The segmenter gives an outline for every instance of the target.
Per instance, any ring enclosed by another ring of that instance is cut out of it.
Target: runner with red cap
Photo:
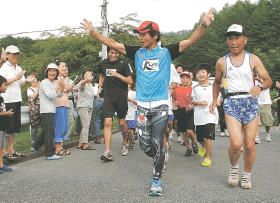
[[[136,73],[136,95],[138,116],[139,140],[141,149],[149,156],[153,158],[153,178],[151,181],[150,195],[157,196],[162,194],[162,181],[160,180],[165,158],[165,154],[163,148],[163,135],[167,124],[168,112],[168,105],[169,101],[168,94],[168,89],[170,77],[170,68],[171,62],[199,39],[203,34],[208,26],[214,21],[213,8],[203,14],[201,23],[188,39],[180,41],[179,43],[173,44],[163,47],[159,46],[158,43],[160,40],[160,31],[157,23],[150,21],[144,21],[138,28],[134,29],[134,32],[139,34],[139,40],[142,46],[131,46],[120,43],[110,38],[105,37],[95,30],[91,22],[86,19],[81,22],[82,28],[86,30],[90,35],[98,40],[102,43],[120,52],[135,61]]]

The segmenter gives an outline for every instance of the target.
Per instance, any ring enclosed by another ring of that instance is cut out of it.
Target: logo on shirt
[[[106,69],[106,76],[112,76],[111,71],[115,71],[116,73],[116,69]]]
[[[148,72],[159,71],[159,61],[157,60],[146,60],[144,61],[143,62],[143,72]]]

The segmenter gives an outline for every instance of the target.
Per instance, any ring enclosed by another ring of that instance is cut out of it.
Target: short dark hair
[[[45,78],[48,78],[48,71],[51,69],[47,69],[45,73]],[[57,73],[55,80],[56,79],[57,79],[59,73],[57,69],[55,69]]]
[[[209,72],[210,74],[211,69],[211,66],[210,65],[205,63],[202,63],[198,65],[196,73],[197,71],[197,73],[201,70],[206,70],[208,74]]]
[[[107,53],[109,53],[111,49],[115,50],[115,51],[119,52],[119,51],[111,47],[107,46]]]
[[[37,73],[36,72],[32,72],[28,75],[33,75],[39,82],[39,78]]]
[[[65,62],[63,63],[67,63],[63,60],[55,60],[55,63],[58,67],[61,63]]]
[[[184,66],[183,64],[178,64],[174,67],[177,69],[178,67],[182,67],[183,70]]]
[[[93,70],[88,68],[89,69],[85,69],[82,74],[82,79],[84,79],[84,76],[86,72],[92,72],[93,74]]]
[[[0,85],[1,87],[3,83],[7,83],[7,79],[4,77],[0,75]]]
[[[156,40],[158,42],[159,42],[161,37],[160,32],[158,32],[154,30],[151,30],[147,32],[149,33],[151,37],[154,37],[157,33],[158,36]]]

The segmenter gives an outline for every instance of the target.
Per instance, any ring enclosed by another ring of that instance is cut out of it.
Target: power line
[[[40,33],[47,32],[55,31],[59,31],[67,29],[76,30],[82,30],[82,28],[78,27],[63,27],[61,28],[51,29],[45,30],[29,31],[16,33],[6,34],[1,34],[0,36],[2,37],[10,35],[12,36],[24,34]]]

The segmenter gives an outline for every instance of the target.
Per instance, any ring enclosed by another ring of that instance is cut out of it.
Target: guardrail
[[[21,124],[23,125],[28,124],[30,123],[29,114],[29,107],[27,106],[21,106]]]

